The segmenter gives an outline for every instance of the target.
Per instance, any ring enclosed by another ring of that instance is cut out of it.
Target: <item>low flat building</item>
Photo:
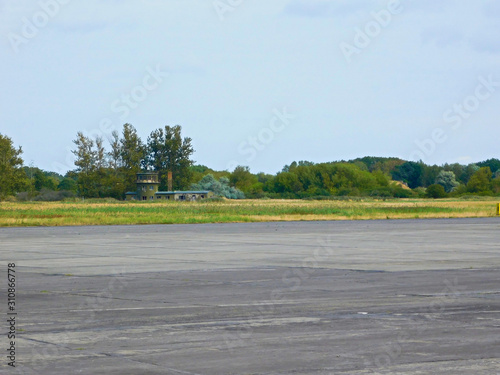
[[[179,201],[194,201],[208,198],[213,196],[212,191],[158,191],[160,185],[157,172],[145,172],[141,173],[138,173],[136,182],[137,186],[137,190],[134,192],[126,192],[126,200],[129,201],[133,200],[146,201],[174,200]],[[169,186],[171,186],[171,181],[169,181]]]

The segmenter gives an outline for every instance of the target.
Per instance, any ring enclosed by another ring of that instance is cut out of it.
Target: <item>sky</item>
[[[72,151],[77,132],[108,138],[113,130],[121,131],[124,122],[134,125],[144,142],[152,131],[166,125],[181,125],[183,135],[192,138],[195,162],[217,170],[231,170],[238,165],[249,166],[252,172],[276,173],[293,161],[325,162],[367,156],[392,156],[434,164],[476,162],[500,156],[498,120],[500,109],[500,2],[493,0],[384,0],[85,0],[0,0],[0,132],[22,147],[24,163],[63,174],[74,168]]]

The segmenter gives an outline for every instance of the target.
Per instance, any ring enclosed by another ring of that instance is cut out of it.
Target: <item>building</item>
[[[193,201],[207,198],[213,196],[213,193],[209,191],[158,191],[160,183],[159,182],[158,173],[154,172],[143,172],[137,174],[136,184],[138,189],[134,192],[126,192],[126,200],[129,201],[133,200],[148,201],[172,200],[181,201]],[[169,190],[172,190],[172,175],[169,171],[168,178],[168,182]]]

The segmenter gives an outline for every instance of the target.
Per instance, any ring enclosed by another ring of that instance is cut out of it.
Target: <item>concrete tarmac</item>
[[[1,294],[0,374],[96,375],[181,374],[194,375],[373,374],[500,374],[500,218],[483,219],[262,223],[240,224],[40,228],[0,228]],[[16,263],[16,311],[15,368],[8,366],[7,263]]]

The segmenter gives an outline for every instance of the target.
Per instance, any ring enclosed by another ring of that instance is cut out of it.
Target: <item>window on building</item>
[[[150,186],[150,187],[151,192],[154,188],[153,186]]]
[[[150,200],[154,200],[154,197],[152,196],[151,195]]]
[[[147,196],[143,196],[142,199],[144,201],[148,200],[147,199]]]

